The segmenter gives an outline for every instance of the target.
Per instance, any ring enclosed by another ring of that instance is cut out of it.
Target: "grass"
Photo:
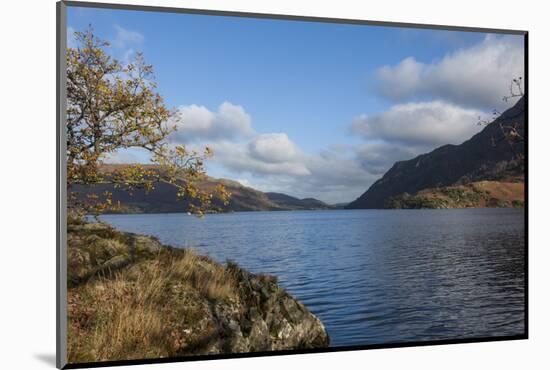
[[[186,282],[198,291],[202,293],[212,300],[235,298],[236,281],[232,271],[219,265],[214,265],[209,261],[203,257],[199,257],[193,250],[187,249],[181,258],[172,258],[170,264],[167,268],[172,279]]]
[[[430,208],[434,209],[451,208],[494,207],[523,207],[524,203],[523,196],[523,191],[524,187],[522,183],[509,183],[493,181],[481,181],[463,185],[457,185],[444,187],[424,189],[414,194],[403,193],[389,198],[386,202],[386,208],[406,208],[411,209]]]
[[[234,270],[212,262],[208,258],[199,256],[193,250],[176,250],[164,249],[144,255],[143,250],[131,249],[131,241],[127,244],[121,242],[125,237],[121,234],[111,233],[106,226],[88,228],[70,239],[74,245],[69,245],[69,276],[75,277],[68,291],[68,313],[69,319],[68,348],[69,362],[81,362],[141,358],[155,358],[179,355],[199,347],[204,338],[202,334],[181,336],[193,329],[197,322],[212,315],[208,302],[215,302],[219,300],[233,300],[237,298]],[[116,270],[106,271],[97,267],[112,260],[118,256],[131,259],[132,264]],[[97,235],[110,235],[108,240]],[[213,332],[206,327],[205,333]]]
[[[116,231],[108,225],[99,223],[92,224],[76,222],[68,226],[68,361],[72,363],[185,356],[214,353],[228,353],[305,348],[326,347],[330,341],[323,324],[301,304],[277,285],[277,279],[273,276],[252,274],[230,262],[222,265],[189,249],[179,249],[163,246],[154,238]]]

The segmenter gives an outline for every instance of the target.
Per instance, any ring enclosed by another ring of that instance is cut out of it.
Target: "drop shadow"
[[[44,363],[53,367],[56,367],[56,355],[51,353],[46,353],[48,354],[41,353],[43,354],[34,354],[34,357],[38,360]]]

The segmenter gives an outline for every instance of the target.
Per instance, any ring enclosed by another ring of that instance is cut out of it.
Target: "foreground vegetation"
[[[255,275],[243,270],[233,263],[219,264],[188,249],[176,249],[161,245],[156,239],[129,233],[122,233],[103,223],[88,223],[72,221],[69,225],[68,242],[68,351],[70,363],[112,360],[154,358],[179,356],[321,347],[328,346],[329,339],[322,323],[302,305],[277,285],[275,276]]]
[[[71,216],[68,223],[67,279],[68,283],[68,360],[72,363],[224,353],[247,352],[328,346],[329,339],[322,323],[301,304],[279,287],[274,277],[250,274],[232,263],[222,265],[191,251],[164,246],[153,238],[117,231],[103,223],[87,223],[77,216]],[[156,85],[152,66],[147,64],[141,52],[124,64],[109,55],[109,43],[96,37],[91,26],[85,32],[74,32],[76,46],[68,48],[66,56],[67,94],[66,128],[67,132],[67,207],[71,215],[100,214],[125,207],[112,193],[119,190],[131,197],[137,192],[148,195],[156,190],[170,189],[170,203],[199,216],[227,205],[231,194],[220,184],[203,188],[198,186],[206,177],[204,163],[214,153],[208,146],[201,151],[191,150],[182,145],[174,146],[168,138],[182,124],[181,117],[167,107]],[[151,165],[135,164],[105,170],[104,162],[114,154],[132,148],[149,152]],[[77,190],[87,187],[94,190],[80,195]]]

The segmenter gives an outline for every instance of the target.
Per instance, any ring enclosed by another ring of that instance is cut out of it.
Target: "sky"
[[[207,145],[214,149],[214,156],[206,165],[208,175],[232,179],[259,190],[281,192],[302,198],[313,197],[329,203],[349,202],[361,195],[397,161],[410,159],[445,144],[460,144],[483,128],[477,124],[480,118],[489,118],[494,108],[501,111],[514,103],[502,101],[502,97],[508,94],[511,80],[524,75],[523,36],[453,31],[216,16],[68,7],[68,47],[76,47],[72,32],[85,30],[90,24],[99,37],[110,42],[107,52],[125,64],[138,52],[143,52],[146,61],[153,65],[159,92],[169,107],[175,109],[181,119],[177,131],[168,138],[172,145],[182,145],[199,150]],[[141,150],[129,149],[112,154],[106,161],[114,163],[148,163],[148,155]]]

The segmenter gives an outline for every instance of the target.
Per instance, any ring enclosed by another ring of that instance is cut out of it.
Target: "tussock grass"
[[[140,353],[146,356],[159,356],[158,346],[163,344],[156,341],[162,331],[162,321],[160,315],[154,308],[154,301],[149,298],[157,294],[158,281],[151,281],[137,287],[136,284],[144,283],[142,280],[130,281],[125,279],[119,272],[113,280],[102,277],[76,289],[69,290],[69,326],[68,345],[70,362],[77,362],[113,359],[119,359],[124,357],[133,358],[131,353]]]
[[[234,271],[197,254],[191,250],[180,250],[164,249],[145,258],[134,259],[131,264],[109,274],[102,273],[90,278],[84,283],[70,287],[68,291],[68,350],[70,362],[81,362],[126,359],[154,358],[179,355],[197,346],[202,340],[191,335],[182,337],[197,321],[212,316],[208,302],[237,299],[238,293]],[[87,269],[86,263],[94,263],[118,255],[130,255],[130,247],[116,240],[88,236],[78,239],[85,242],[78,246],[78,251],[89,249],[86,258],[76,258],[80,263],[74,268]]]
[[[181,258],[172,258],[169,268],[173,277],[177,280],[185,281],[191,284],[197,290],[213,300],[235,298],[236,289],[235,277],[232,271],[219,265],[213,263],[206,258],[198,256],[193,250],[187,249]]]

